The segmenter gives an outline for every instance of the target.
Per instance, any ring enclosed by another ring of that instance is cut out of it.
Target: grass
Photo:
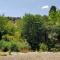
[[[7,54],[5,53],[0,52],[0,56],[7,56]]]
[[[54,52],[56,53],[50,52],[39,52],[41,53],[37,52],[33,52],[23,53],[18,53],[14,52],[14,53],[11,54],[13,55],[1,56],[0,55],[0,60],[60,60],[60,52]]]

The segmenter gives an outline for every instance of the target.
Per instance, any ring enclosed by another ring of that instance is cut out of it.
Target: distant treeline
[[[0,51],[22,51],[20,52],[24,51],[22,52],[27,51],[60,51],[60,10],[55,7],[57,6],[51,6],[50,10],[49,11],[48,16],[46,15],[40,16],[42,15],[34,14],[36,15],[30,14],[25,14],[22,18],[20,17],[10,17],[0,16]]]

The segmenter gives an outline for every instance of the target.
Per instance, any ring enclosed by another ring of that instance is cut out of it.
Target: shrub
[[[43,43],[40,43],[40,51],[48,51],[48,48],[47,44]]]
[[[11,43],[9,42],[7,42],[3,40],[1,40],[0,43],[0,49],[2,49],[2,51],[8,51],[10,49],[11,45]]]
[[[29,46],[27,42],[23,40],[21,41],[16,41],[12,40],[8,41],[4,40],[1,40],[0,43],[0,48],[1,50],[6,52],[7,51],[16,51],[17,52],[22,50],[23,49],[29,49]]]
[[[17,42],[18,48],[19,48],[21,52],[25,52],[25,51],[29,50],[30,47],[27,41],[23,40],[19,41],[21,42]]]

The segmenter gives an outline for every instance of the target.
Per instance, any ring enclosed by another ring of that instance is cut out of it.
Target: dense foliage
[[[26,15],[21,18],[16,18],[10,17],[0,16],[0,51],[60,51],[60,10],[58,10],[55,6],[51,6],[48,16],[44,15],[45,16],[38,15],[28,14],[24,14]]]

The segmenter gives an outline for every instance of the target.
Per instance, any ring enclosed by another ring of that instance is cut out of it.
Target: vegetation
[[[60,10],[57,10],[56,6],[51,6],[48,16],[44,15],[45,16],[38,15],[28,14],[24,14],[26,15],[21,18],[16,18],[10,17],[0,16],[0,51],[10,51],[8,52],[13,51],[18,51],[16,52],[24,50],[25,52],[25,50],[28,51],[26,50],[31,51],[37,51],[35,50],[40,51],[60,51]]]

